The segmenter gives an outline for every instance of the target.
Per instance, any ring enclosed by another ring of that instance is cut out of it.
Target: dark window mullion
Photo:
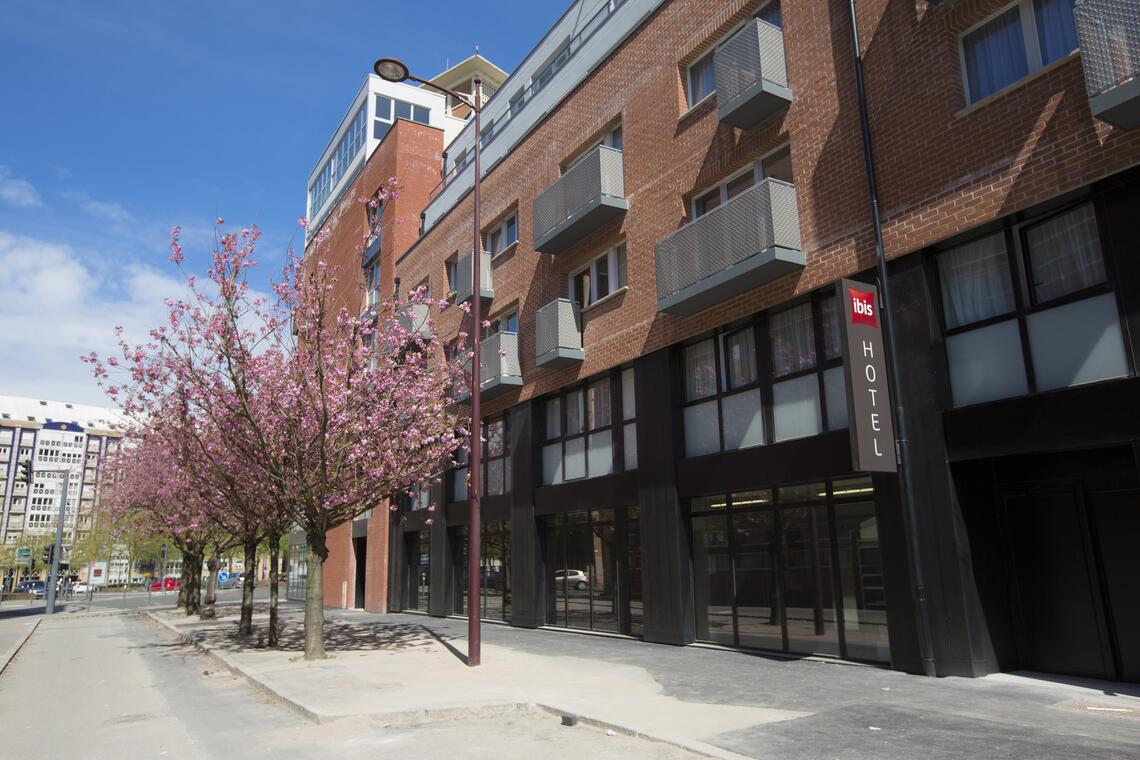
[[[836,623],[838,640],[841,657],[847,658],[847,644],[845,634],[845,623],[839,557],[839,547],[832,481],[828,480],[825,484],[826,498],[826,508],[830,549],[831,581],[833,590],[832,597]]]
[[[1032,299],[1033,295],[1032,283],[1026,278],[1029,274],[1028,263],[1023,267],[1018,266],[1017,255],[1019,249],[1017,237],[1020,233],[1007,226],[1004,231],[1007,261],[1016,310],[1023,357],[1023,363],[1026,374],[1028,394],[1036,393],[1036,380],[1032,362],[1025,312],[1027,307],[1024,296],[1027,292]],[[1027,255],[1027,249],[1021,248],[1022,254]]]
[[[724,430],[721,401],[723,397],[726,378],[722,374],[723,370],[721,358],[723,342],[723,334],[715,333],[712,339],[714,351],[715,385],[716,390],[715,394],[719,441],[719,451],[724,452]]]
[[[829,431],[828,422],[826,392],[823,373],[825,355],[822,325],[822,311],[819,299],[813,299],[812,304],[813,334],[814,335],[816,360],[815,365],[815,371],[817,375],[817,385],[821,416],[820,423],[821,432]]]
[[[774,367],[771,352],[771,342],[768,332],[768,323],[767,314],[762,314],[754,322],[754,339],[757,361],[757,384],[761,391],[761,399],[765,433],[764,438],[765,444],[770,444],[775,440],[774,421]]]

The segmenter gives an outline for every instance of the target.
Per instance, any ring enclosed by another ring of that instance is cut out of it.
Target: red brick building
[[[836,282],[845,277],[876,284],[875,244],[848,4],[834,0],[575,2],[484,108],[482,219],[491,281],[482,287],[491,334],[484,346],[484,615],[525,627],[591,628],[683,645],[698,639],[734,646],[889,663],[898,669],[969,675],[1019,667],[1130,680],[1140,679],[1135,561],[1123,536],[1140,536],[1140,423],[1135,364],[1140,344],[1140,276],[1132,218],[1140,208],[1136,75],[1140,70],[1137,10],[1120,0],[985,0],[856,3],[883,245],[889,266],[897,356],[913,512],[896,475],[853,471]],[[441,615],[465,613],[466,473],[462,468],[431,493],[438,518],[427,524],[423,500],[402,505],[390,524],[390,608]],[[443,182],[423,209],[424,231],[394,263],[401,282],[469,298],[473,129],[469,125],[448,148]],[[442,319],[444,335],[458,330],[458,313]]]

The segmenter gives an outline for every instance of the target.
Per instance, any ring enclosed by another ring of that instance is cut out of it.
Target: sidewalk
[[[714,757],[794,757],[881,758],[946,757],[1123,758],[1140,756],[1140,688],[1121,684],[1058,682],[1041,677],[1004,674],[981,679],[927,679],[882,669],[812,661],[788,661],[713,649],[656,645],[624,639],[484,625],[483,666],[471,670],[462,663],[466,621],[410,615],[382,615],[328,610],[326,642],[333,659],[315,662],[301,661],[301,610],[286,606],[283,651],[259,649],[235,638],[237,606],[220,606],[224,619],[208,623],[167,612],[151,613],[151,617],[199,645],[254,683],[318,722],[351,716],[375,716],[397,725],[533,706],[575,715],[616,731],[651,738]],[[264,605],[259,605],[254,626],[265,627]]]

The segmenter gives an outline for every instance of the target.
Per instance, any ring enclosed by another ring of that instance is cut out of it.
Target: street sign
[[[16,550],[16,564],[28,565],[29,567],[32,563],[32,555],[30,547],[18,547]]]
[[[229,573],[224,570],[219,571],[217,576],[218,582],[225,582],[229,577]]]

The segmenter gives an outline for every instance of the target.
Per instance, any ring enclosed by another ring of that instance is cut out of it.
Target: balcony
[[[362,254],[362,258],[361,262],[362,268],[367,268],[380,253],[381,245],[381,238],[378,233],[377,235],[370,237],[368,244]]]
[[[806,262],[800,244],[798,213],[794,185],[778,180],[767,178],[658,242],[655,249],[658,311],[682,315],[690,315],[785,275],[802,270]]]
[[[473,274],[472,269],[472,254],[469,252],[458,260],[456,268],[456,304],[467,303],[472,297]],[[489,252],[483,251],[480,266],[480,276],[481,284],[480,295],[483,303],[487,304],[494,298],[491,256]]]
[[[538,367],[558,368],[565,367],[584,360],[580,311],[577,303],[561,297],[538,309],[536,320],[536,363]]]
[[[626,212],[628,208],[624,195],[623,153],[617,149],[599,145],[566,171],[562,176],[535,199],[533,209],[534,250],[558,255],[591,232]]]
[[[429,306],[425,303],[406,303],[396,308],[396,318],[403,331],[411,338],[418,334],[424,341],[431,337],[431,328],[429,322]]]
[[[759,19],[752,19],[741,30],[717,47],[714,59],[718,120],[743,129],[749,129],[791,103],[792,95],[787,83],[783,33],[780,28]]]
[[[523,382],[520,367],[517,332],[501,332],[490,336],[480,342],[481,371],[480,375],[481,401],[486,401],[522,387]],[[457,401],[463,402],[470,398],[470,390],[468,385],[457,394]]]
[[[1077,0],[1074,13],[1091,112],[1093,116],[1122,129],[1131,129],[1140,126],[1140,5],[1134,0]]]

